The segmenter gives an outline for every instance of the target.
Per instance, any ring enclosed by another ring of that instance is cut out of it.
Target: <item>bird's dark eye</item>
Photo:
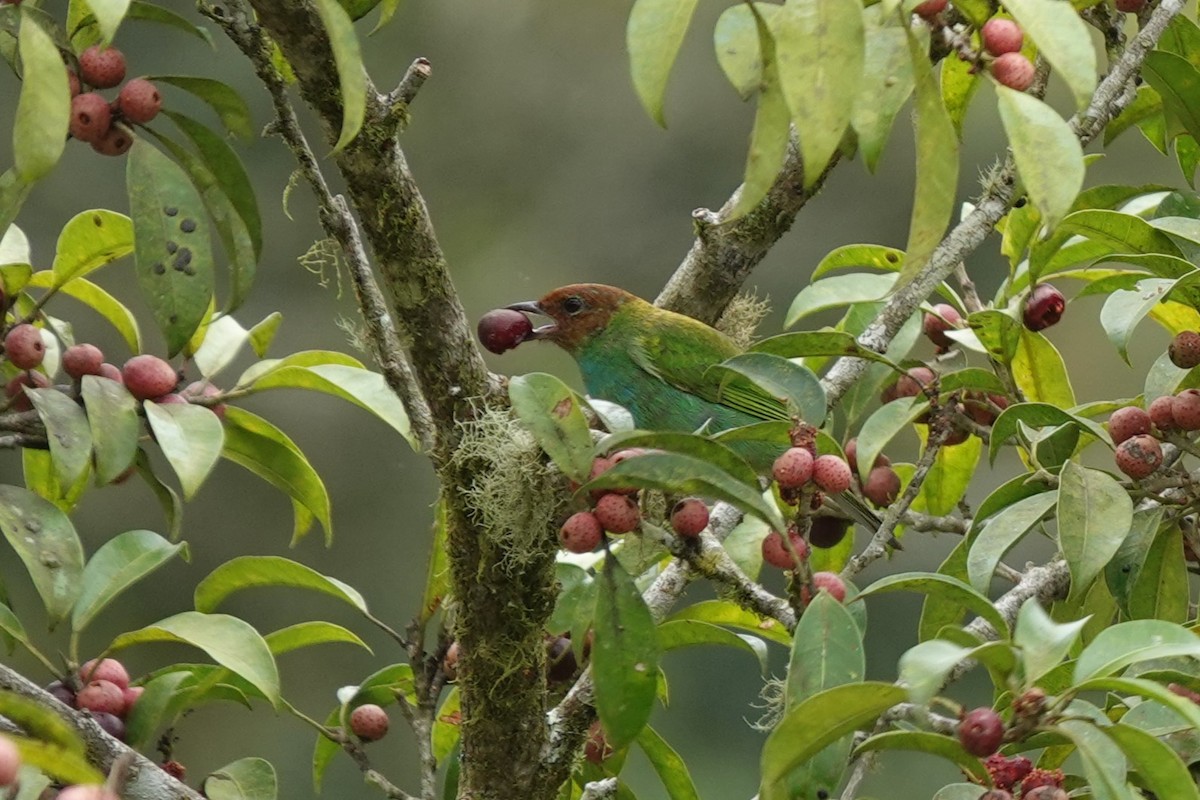
[[[569,314],[577,314],[584,308],[584,302],[579,296],[570,296],[563,301],[563,309]]]

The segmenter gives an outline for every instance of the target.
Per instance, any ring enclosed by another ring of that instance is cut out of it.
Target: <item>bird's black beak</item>
[[[547,316],[537,301],[523,301],[506,306],[507,309],[526,313]],[[524,340],[544,338],[558,329],[557,327],[552,323],[535,328]]]

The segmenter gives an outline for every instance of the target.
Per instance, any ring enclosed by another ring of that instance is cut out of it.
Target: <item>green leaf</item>
[[[876,458],[893,438],[927,410],[928,402],[923,395],[913,398],[902,398],[882,405],[864,422],[857,437],[857,460],[860,476],[864,481]]]
[[[669,800],[699,800],[699,796],[685,763],[675,750],[656,732],[651,727],[645,726],[635,739],[663,784]]]
[[[211,409],[191,404],[160,404],[147,401],[143,404],[148,422],[163,453],[179,478],[186,499],[191,499],[214,468],[222,452],[224,433],[220,419]]]
[[[1200,90],[1200,71],[1185,59],[1177,55],[1160,50],[1153,50],[1146,54],[1141,73],[1146,81],[1161,97],[1168,121],[1168,131],[1180,124],[1192,137],[1200,137],[1200,105],[1197,101],[1197,94]]]
[[[998,416],[992,427],[992,433],[989,445],[989,459],[994,462],[996,455],[1007,439],[1017,434],[1022,424],[1030,428],[1056,427],[1068,424],[1078,427],[1081,432],[1091,435],[1111,445],[1111,438],[1102,426],[1091,420],[1045,403],[1019,403],[1008,407]]]
[[[784,530],[785,525],[775,505],[764,500],[757,487],[746,484],[719,467],[695,457],[674,453],[646,453],[634,458],[625,459],[583,486],[579,491],[584,492],[596,489],[627,487],[648,488],[685,495],[695,495],[723,500],[761,519],[776,530]]]
[[[1136,770],[1144,783],[1156,796],[1182,800],[1195,800],[1200,797],[1200,793],[1187,767],[1174,750],[1155,736],[1133,727],[1118,723],[1099,729],[1117,744]]]
[[[809,284],[797,294],[787,312],[784,327],[790,328],[808,315],[833,308],[881,299],[891,291],[898,277],[893,274],[870,274],[856,273],[826,278]]]
[[[864,753],[894,750],[914,751],[938,756],[953,763],[971,776],[977,783],[969,785],[969,793],[962,796],[967,800],[978,800],[981,784],[986,783],[988,773],[980,759],[966,752],[956,739],[943,734],[917,730],[894,730],[871,736],[861,743],[854,753],[856,758]],[[942,792],[951,787],[945,787],[935,796],[935,800],[943,800]]]
[[[744,377],[768,394],[786,402],[798,411],[802,419],[818,428],[825,418],[827,404],[824,389],[816,375],[809,369],[793,361],[767,353],[753,352],[738,355],[708,369],[723,374],[719,395],[736,375]]]
[[[1131,582],[1128,598],[1128,616],[1133,619],[1152,618],[1182,623],[1188,619],[1189,580],[1181,533],[1176,526],[1168,526],[1158,531],[1144,554],[1144,559]]]
[[[203,690],[195,674],[189,670],[175,670],[155,675],[142,684],[144,691],[127,716],[126,740],[132,747],[143,748],[150,744],[159,730],[169,725],[184,709],[185,704]]]
[[[71,103],[66,69],[53,39],[34,19],[29,12],[23,12],[19,35],[19,47],[23,70],[20,93],[13,125],[13,155],[16,172],[22,182],[33,183],[50,172],[60,159],[66,143]],[[1,231],[8,225],[0,225]]]
[[[674,620],[659,624],[657,631],[657,637],[660,650],[666,652],[684,647],[703,645],[718,645],[746,651],[757,659],[765,675],[767,668],[767,650],[763,641],[756,637],[737,634],[716,625],[698,620]]]
[[[52,628],[66,617],[79,593],[84,556],[78,535],[65,513],[52,503],[23,488],[0,484],[0,529],[24,564],[43,602]]]
[[[967,441],[952,446],[940,448],[913,504],[915,510],[939,516],[950,514],[965,495],[979,461],[982,451],[982,441],[976,437],[970,437]],[[926,428],[922,428],[923,440],[927,440]]]
[[[1126,788],[1126,761],[1120,748],[1106,737],[1097,725],[1081,720],[1063,720],[1050,729],[1066,735],[1074,745],[1083,766],[1083,774],[1095,800],[1127,800],[1132,796]]]
[[[907,687],[910,701],[922,705],[928,703],[941,688],[950,672],[960,663],[971,656],[972,650],[941,639],[933,639],[919,643],[900,656],[898,681]]]
[[[1101,677],[1084,680],[1074,687],[1078,692],[1097,691],[1107,691],[1136,696],[1155,701],[1155,705],[1164,706],[1172,711],[1190,727],[1195,728],[1200,725],[1200,710],[1195,703],[1172,692],[1168,688],[1157,682],[1141,678]]]
[[[1105,302],[1100,315],[1100,320],[1110,341],[1116,346],[1118,352],[1126,363],[1130,363],[1127,350],[1129,340],[1138,323],[1147,316],[1154,307],[1164,300],[1176,281],[1155,278],[1138,281],[1136,290],[1118,290],[1111,293]]]
[[[142,353],[142,344],[137,320],[131,311],[113,296],[96,284],[86,279],[77,277],[57,289],[59,294],[69,296],[87,305],[107,320],[123,338],[132,353]],[[53,283],[54,275],[49,271],[40,271],[32,276],[29,285],[33,287],[48,287]]]
[[[420,615],[420,620],[425,623],[441,608],[447,597],[453,591],[449,567],[448,536],[449,525],[447,500],[440,496],[435,508],[432,540]],[[566,588],[566,581],[559,595],[560,603]]]
[[[367,78],[358,39],[351,20],[337,0],[316,0],[316,8],[326,31],[337,69],[342,100],[342,126],[333,152],[338,153],[356,138],[362,126],[366,110]]]
[[[352,587],[336,579],[323,575],[304,565],[288,559],[272,556],[242,556],[221,564],[198,584],[194,593],[194,605],[198,612],[210,613],[235,592],[255,587],[277,586],[310,590],[333,597],[349,604],[364,614],[368,613],[366,602],[360,593]]]
[[[310,621],[292,625],[268,634],[264,638],[274,657],[299,649],[319,644],[334,643],[350,643],[361,647],[371,653],[372,649],[356,634],[342,626],[322,621]]]
[[[544,373],[531,373],[512,378],[509,384],[509,396],[514,413],[555,464],[569,477],[579,482],[587,481],[593,461],[591,437],[580,398],[558,378]]]
[[[1069,653],[1088,620],[1084,619],[1059,624],[1053,621],[1035,597],[1023,603],[1018,613],[1012,642],[1022,649],[1022,662],[1024,666],[1024,685],[1029,688],[1058,665]]]
[[[897,685],[877,682],[865,682],[834,687],[809,698],[787,712],[768,738],[762,751],[761,762],[762,781],[759,792],[761,800],[787,800],[784,782],[792,770],[841,737],[871,722],[890,707],[904,701],[908,695],[906,689]],[[821,725],[814,725],[813,720],[821,720]]]
[[[1020,499],[1001,510],[985,524],[971,544],[967,559],[968,582],[981,593],[986,593],[996,567],[1006,552],[1050,511],[1058,501],[1058,493],[1050,491]]]
[[[643,448],[665,450],[699,458],[717,466],[748,485],[754,485],[758,479],[756,473],[742,457],[729,448],[709,438],[695,434],[663,431],[659,432],[634,430],[604,437],[596,446],[596,453],[609,453],[628,448]]]
[[[1056,74],[1061,75],[1071,91],[1078,109],[1087,109],[1096,85],[1097,66],[1095,51],[1087,26],[1070,3],[1063,3],[1056,0],[1005,0],[1003,4],[1026,34],[1036,45],[1040,54],[1049,61]]]
[[[237,389],[246,388],[273,371],[292,366],[303,366],[308,367],[320,365],[335,364],[365,369],[364,365],[356,359],[343,353],[323,350],[299,351],[281,359],[269,359],[258,362],[245,370],[236,382]]]
[[[1152,559],[1151,550],[1159,539],[1170,539],[1173,525],[1160,531],[1164,507],[1156,504],[1153,508],[1134,509],[1130,530],[1123,540],[1117,552],[1105,568],[1105,578],[1111,593],[1126,618],[1166,618],[1153,613],[1134,616],[1130,613],[1130,604],[1133,600],[1133,589],[1138,583],[1143,566],[1149,562],[1157,564],[1158,568],[1151,566],[1148,584],[1155,587],[1151,592],[1151,607],[1157,602],[1159,571],[1161,567],[1161,551],[1157,558]],[[1182,547],[1176,546],[1177,550],[1182,557]]]
[[[914,90],[916,150],[916,178],[905,260],[897,285],[902,286],[910,282],[926,264],[941,240],[956,207],[956,189],[959,165],[958,140],[952,120],[944,105],[928,54],[928,48],[906,27],[908,46],[915,82]]]
[[[1048,404],[1065,409],[1075,405],[1074,395],[1063,359],[1052,343],[1040,333],[1022,329],[1011,365],[1014,380],[1028,401]]]
[[[67,487],[75,483],[90,469],[92,453],[92,438],[87,417],[77,402],[54,388],[28,390],[27,393],[45,426],[55,473],[60,485]]]
[[[140,0],[133,0],[126,15],[127,19],[151,22],[174,28],[200,39],[213,48],[212,38],[207,30],[194,24],[186,18],[166,8]]]
[[[1080,683],[1086,680],[1114,675],[1131,664],[1149,660],[1177,656],[1200,657],[1200,638],[1186,628],[1161,620],[1134,620],[1114,625],[1100,632],[1080,654],[1075,663],[1073,682]]]
[[[1023,326],[1011,311],[989,309],[971,313],[968,317],[968,322],[972,331],[990,356],[1006,364],[1012,361],[1018,347]],[[951,338],[961,338],[951,331]]]
[[[32,188],[32,183],[22,178],[13,167],[0,174],[0,230],[9,229]]]
[[[86,748],[78,733],[65,723],[56,712],[34,700],[9,691],[0,691],[0,714],[33,737],[54,745],[69,753],[83,755]]]
[[[136,644],[156,642],[175,642],[192,645],[204,651],[219,664],[247,681],[258,690],[277,708],[280,701],[278,672],[273,658],[265,641],[247,622],[232,616],[188,611],[166,618],[146,627],[119,635],[110,645],[108,651],[114,652]]]
[[[786,156],[790,134],[790,115],[780,84],[774,42],[764,17],[756,17],[763,58],[762,77],[756,113],[744,173],[743,183],[738,192],[737,200],[725,221],[740,217],[752,210],[765,198],[776,180]],[[697,0],[682,0],[694,6]],[[658,111],[661,115],[661,97]],[[639,5],[648,1],[640,0]]]
[[[1068,461],[1059,476],[1057,519],[1058,541],[1072,577],[1069,601],[1082,595],[1116,552],[1132,524],[1132,502],[1127,492],[1107,473],[1083,467]]]
[[[1000,116],[1021,178],[1032,201],[1041,214],[1047,229],[1053,229],[1068,212],[1083,184],[1085,169],[1081,145],[1070,127],[1054,109],[1031,95],[997,84]],[[1059,6],[1081,28],[1083,24],[1071,8],[1054,0],[1034,0],[1038,4]],[[1091,43],[1087,41],[1087,53],[1092,53]]]
[[[130,0],[85,0],[97,22],[102,34],[104,43],[109,43],[113,40],[120,25],[130,8]]]
[[[912,572],[887,576],[876,581],[859,592],[858,600],[871,595],[897,591],[915,591],[944,600],[965,608],[987,621],[1002,638],[1008,635],[1007,622],[985,595],[977,591],[970,585],[950,575],[938,573]]]
[[[658,125],[665,127],[663,104],[667,82],[698,0],[636,0],[631,10],[626,31],[626,46],[629,52],[631,72],[635,89],[644,109]]]
[[[0,602],[0,630],[3,634],[3,641],[10,656],[15,648],[15,643],[19,642],[28,649],[33,648],[33,644],[19,619],[5,602]]]
[[[173,356],[182,350],[203,319],[213,292],[212,258],[208,218],[201,198],[182,169],[149,144],[138,141],[128,155],[127,183],[135,234],[135,254],[139,286],[167,340],[169,356]]]
[[[749,99],[761,87],[763,66],[760,48],[760,36],[754,15],[747,4],[738,4],[728,8],[720,15],[714,30],[714,43],[718,62],[726,76],[743,100]],[[771,3],[754,3],[754,10],[769,23],[780,6]]]
[[[884,14],[881,6],[873,6],[865,9],[865,61],[863,67],[863,78],[852,108],[851,123],[858,139],[858,146],[868,171],[875,173],[896,116],[913,90],[915,80],[904,27],[900,26],[894,16]],[[918,35],[927,42],[928,30],[922,26]]]
[[[136,470],[158,500],[166,517],[168,525],[168,536],[171,541],[178,541],[182,535],[182,528],[183,502],[174,490],[155,475],[145,452],[139,448],[137,451]]]
[[[982,81],[978,70],[974,70],[968,62],[955,58],[944,58],[941,63],[941,86],[942,102],[946,109],[957,135],[961,140],[964,121],[970,104]]]
[[[804,186],[811,186],[816,182],[839,147],[850,118],[863,70],[864,58],[864,30],[862,6],[855,0],[813,0],[805,3],[788,3],[776,12],[770,22],[776,45],[776,55],[782,88],[798,134],[804,167]]]
[[[314,515],[325,529],[327,543],[332,538],[332,527],[329,496],[319,476],[292,440],[268,421],[241,408],[229,407],[226,411],[223,457],[248,469],[289,495],[297,505],[296,517],[297,525],[293,535],[294,540],[299,539],[307,530]]]
[[[11,737],[20,754],[21,760],[25,765],[38,768],[46,774],[63,783],[80,784],[103,784],[105,776],[89,763],[84,755],[63,748],[56,744],[19,737]]]
[[[224,83],[214,79],[190,76],[164,75],[156,75],[147,77],[153,82],[173,85],[194,95],[209,105],[217,113],[226,129],[235,136],[246,139],[253,138],[255,134],[248,106],[236,90]]]
[[[730,601],[710,600],[688,606],[672,614],[667,621],[686,620],[698,620],[738,628],[790,647],[793,640],[784,626],[776,620],[758,616],[743,609]]]
[[[203,788],[206,797],[210,800],[275,800],[278,795],[278,784],[274,767],[265,759],[254,757],[246,757],[233,762],[211,773],[204,781]]]
[[[186,558],[185,543],[173,544],[156,533],[145,530],[131,530],[114,537],[103,544],[87,563],[83,571],[79,595],[72,610],[71,629],[77,632],[87,627],[97,614],[128,588],[162,566],[182,550]]]
[[[852,244],[839,247],[829,252],[814,269],[810,280],[814,281],[831,271],[849,268],[872,268],[892,272],[899,271],[903,265],[904,251],[880,245],[860,244]]]
[[[1125,253],[1162,254],[1178,257],[1182,254],[1177,246],[1166,233],[1158,230],[1136,215],[1102,209],[1087,209],[1069,214],[1059,226],[1058,233],[1081,236],[1108,245],[1114,252]]]
[[[816,331],[805,331],[781,334],[757,342],[747,351],[754,353],[766,353],[787,358],[825,356],[852,356],[895,366],[886,356],[861,346],[853,335],[845,331],[827,329]]]
[[[609,745],[619,750],[636,738],[647,722],[656,696],[659,651],[654,621],[634,581],[614,558],[607,557],[598,579],[598,593],[594,620],[595,636],[591,652],[591,666],[595,692],[595,705]]]
[[[114,481],[131,466],[138,453],[138,436],[143,425],[138,420],[138,403],[122,384],[96,375],[85,375],[80,385],[91,431],[92,448],[96,454],[96,482],[105,485]]]

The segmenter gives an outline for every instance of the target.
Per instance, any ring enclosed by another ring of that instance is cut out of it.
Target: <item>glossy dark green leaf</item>
[[[246,589],[261,587],[283,587],[305,589],[330,596],[349,604],[362,613],[368,613],[366,602],[359,592],[341,581],[321,574],[302,564],[285,558],[273,556],[241,556],[226,562],[217,567],[196,586],[193,602],[197,610],[206,613],[214,611],[233,593]]]
[[[744,172],[743,182],[734,206],[726,217],[726,222],[738,218],[753,210],[767,195],[779,174],[787,151],[790,135],[790,114],[780,83],[777,65],[775,44],[764,17],[759,16],[756,21],[763,61],[757,106]],[[694,6],[697,0],[681,0]]]
[[[316,0],[315,5],[325,29],[337,68],[342,102],[342,122],[338,138],[333,151],[338,153],[356,138],[364,121],[368,84],[359,42],[351,20],[337,0]]]
[[[54,388],[27,390],[28,395],[46,428],[55,474],[61,485],[70,486],[89,470],[92,454],[92,437],[86,414],[76,401]]]
[[[970,610],[988,622],[1002,637],[1008,634],[1008,624],[988,598],[970,585],[950,575],[941,573],[910,572],[887,576],[876,581],[860,591],[858,598],[896,591],[916,591],[931,597],[937,597]]]
[[[23,72],[19,97],[17,101],[13,129],[13,155],[16,172],[22,182],[31,183],[43,178],[58,162],[65,148],[70,112],[70,95],[66,70],[54,40],[27,12],[23,12],[19,35],[19,46]]]
[[[1162,99],[1151,86],[1144,84],[1137,88],[1137,93],[1133,101],[1126,106],[1104,129],[1104,145],[1106,146],[1122,133],[1137,124],[1155,116],[1161,117],[1162,111]]]
[[[168,562],[183,549],[186,555],[185,544],[173,544],[156,533],[145,530],[131,530],[118,535],[104,543],[88,561],[83,571],[79,594],[72,611],[71,626],[74,631],[82,630],[106,607],[118,596],[133,585]]]
[[[1174,526],[1167,526],[1158,531],[1144,554],[1144,558],[1131,585],[1128,598],[1128,616],[1133,619],[1151,618],[1183,623],[1188,619],[1189,582],[1188,571],[1181,532]]]
[[[1000,115],[1019,173],[1031,200],[1040,213],[1046,227],[1052,230],[1067,213],[1083,185],[1085,169],[1081,145],[1068,123],[1051,107],[1033,96],[998,84],[994,87],[998,94]],[[1083,27],[1075,13],[1064,5],[1067,16]],[[1086,50],[1090,55],[1094,50],[1085,37]]]
[[[145,451],[138,448],[135,465],[137,473],[147,485],[155,496],[163,510],[168,526],[168,538],[173,542],[181,540],[182,532],[183,503],[177,492],[163,481],[155,474]]]
[[[1131,527],[1114,556],[1105,568],[1105,579],[1111,593],[1125,617],[1131,618],[1130,603],[1133,599],[1133,587],[1138,584],[1142,569],[1150,556],[1150,552],[1159,537],[1164,508],[1160,504],[1150,508],[1134,509]],[[1158,570],[1152,565],[1150,581],[1155,584],[1159,577]],[[1156,614],[1139,614],[1137,618],[1161,618]],[[1160,563],[1161,554],[1154,562]],[[1151,595],[1157,595],[1156,586]],[[1179,552],[1182,557],[1182,548],[1178,547]]]
[[[84,557],[80,540],[69,518],[54,504],[27,490],[16,486],[0,485],[0,529],[25,566],[44,605],[52,627],[68,615],[79,593]]]
[[[786,402],[808,423],[818,427],[822,424],[825,418],[827,404],[824,389],[820,381],[811,370],[793,361],[767,353],[754,352],[737,355],[709,369],[723,376],[719,392],[723,392],[736,375],[744,377],[768,394]]]
[[[224,440],[224,431],[219,417],[211,409],[191,404],[161,404],[147,401],[143,404],[147,419],[161,450],[179,478],[186,499],[191,499],[214,468],[222,452]]]
[[[944,595],[937,593],[929,593],[923,602],[918,628],[918,641],[925,641],[936,637],[943,628],[960,624],[967,610],[965,606],[951,595]],[[969,541],[964,538],[957,543],[939,566],[937,575],[949,578],[970,588],[966,581],[968,577],[966,563]],[[977,593],[971,588],[973,595]]]
[[[595,691],[596,708],[610,747],[620,749],[635,739],[646,724],[655,700],[659,669],[658,665],[659,651],[654,621],[635,583],[614,558],[608,557],[599,576],[594,626],[595,635],[591,653],[591,666]]]
[[[205,796],[211,800],[276,800],[278,793],[278,783],[274,767],[264,759],[256,757],[246,757],[233,762],[209,774],[203,785]]]
[[[1050,491],[1031,496],[1014,502],[998,512],[986,523],[972,541],[967,559],[968,582],[979,592],[986,593],[997,565],[1005,553],[1050,511],[1058,501],[1058,493]]]
[[[1127,492],[1116,480],[1106,473],[1067,462],[1060,473],[1057,510],[1058,542],[1071,574],[1070,598],[1082,595],[1116,552],[1132,524],[1132,502]]]
[[[636,741],[660,779],[669,800],[699,800],[699,795],[689,773],[686,763],[670,745],[656,732],[651,727],[645,726],[638,735]]]
[[[1161,683],[1143,678],[1101,677],[1088,679],[1078,683],[1075,688],[1080,692],[1093,691],[1106,691],[1153,700],[1155,705],[1164,707],[1174,713],[1179,721],[1193,728],[1200,726],[1200,707],[1190,700],[1174,693]]]
[[[1117,744],[1147,787],[1158,797],[1178,798],[1182,800],[1195,800],[1200,797],[1200,792],[1187,767],[1172,748],[1153,735],[1129,726],[1118,724],[1099,729]]]
[[[593,458],[591,437],[579,396],[559,379],[544,373],[530,373],[514,377],[509,384],[509,396],[514,413],[563,473],[580,483],[589,477]]]
[[[1074,670],[1074,683],[1080,683],[1086,680],[1114,675],[1131,664],[1154,659],[1178,656],[1200,657],[1200,638],[1185,627],[1161,620],[1134,620],[1113,625],[1100,633],[1078,656]]]
[[[193,94],[213,108],[228,131],[239,138],[250,139],[255,135],[250,115],[249,107],[235,89],[220,81],[203,77],[168,75],[154,75],[147,78],[155,82],[170,84]]]
[[[698,0],[637,0],[631,10],[626,31],[626,44],[630,57],[630,66],[635,89],[644,109],[657,124],[665,127],[663,104],[667,82]]]

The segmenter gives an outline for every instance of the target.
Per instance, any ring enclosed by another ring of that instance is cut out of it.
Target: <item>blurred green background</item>
[[[640,109],[630,83],[623,45],[629,2],[409,0],[389,27],[364,41],[368,66],[381,89],[394,85],[417,55],[431,59],[434,73],[416,100],[403,145],[430,208],[462,299],[472,320],[493,307],[538,296],[559,284],[582,281],[615,283],[653,298],[691,244],[693,207],[719,207],[739,182],[752,113],[725,81],[712,54],[711,31],[726,2],[701,2],[667,93],[668,130],[658,129]],[[334,507],[335,542],[326,550],[316,532],[290,551],[291,509],[284,495],[225,461],[184,515],[192,563],[174,562],[126,595],[86,633],[84,650],[93,654],[115,634],[191,607],[191,587],[217,565],[239,554],[284,554],[352,584],[364,593],[376,614],[401,629],[417,607],[426,562],[435,485],[427,462],[382,424],[356,408],[322,396],[292,392],[251,399],[248,405],[293,436],[326,480]],[[239,146],[259,192],[267,245],[254,293],[237,316],[246,326],[279,309],[285,320],[271,356],[308,348],[352,349],[339,321],[354,320],[354,304],[331,267],[319,276],[297,263],[317,235],[313,204],[303,184],[290,194],[290,220],[281,202],[294,162],[276,138]],[[751,797],[756,789],[762,735],[750,728],[763,678],[744,654],[705,648],[666,657],[672,707],[657,711],[653,723],[686,759],[705,800]],[[912,130],[903,111],[878,176],[867,175],[860,162],[844,163],[747,284],[775,305],[761,332],[777,333],[786,307],[824,254],[843,243],[866,242],[905,246],[912,181]],[[235,596],[222,610],[244,616],[265,632],[306,619],[327,619],[353,627],[377,653],[329,645],[282,657],[286,696],[311,715],[322,719],[335,702],[333,691],[404,655],[334,602],[284,590],[257,590]],[[200,709],[179,726],[176,754],[196,779],[235,758],[258,754],[279,768],[282,797],[314,797],[309,766],[314,737],[300,723],[265,711],[218,706]],[[49,266],[58,229],[73,215],[94,206],[126,211],[123,159],[104,158],[70,142],[62,165],[34,191],[17,222],[32,241],[36,266]],[[1102,338],[1096,297],[1075,303],[1049,337],[1066,355],[1079,401],[1138,394],[1146,367],[1165,345],[1165,334],[1147,329],[1131,350],[1131,369]],[[267,99],[242,56],[214,28],[215,52],[176,31],[130,22],[116,40],[129,56],[131,74],[198,74],[225,80],[244,92],[260,128],[270,121]],[[116,533],[133,528],[165,529],[157,503],[146,487],[136,480],[87,495],[75,519],[89,552]],[[891,680],[899,654],[914,643],[918,598],[894,595],[869,607],[869,677]],[[912,754],[884,754],[863,793],[893,800],[919,800],[958,775],[942,761]],[[1181,183],[1176,166],[1129,132],[1090,170],[1089,183]],[[986,86],[975,99],[965,135],[960,200],[978,193],[976,177],[1005,147],[991,92]],[[410,791],[416,788],[416,760],[401,717],[393,713],[393,735],[370,748],[378,767]],[[488,362],[497,372],[551,371],[579,385],[573,364],[553,347],[533,344]],[[889,571],[934,568],[953,544],[952,536],[920,537],[893,561],[876,564],[859,585]],[[97,317],[64,299],[48,311],[73,319],[79,339],[97,341],[117,363],[129,356]],[[36,601],[10,549],[0,549],[0,575],[12,590],[19,613],[38,631]],[[325,798],[376,798],[347,758],[337,758],[326,777]],[[1007,271],[994,236],[967,266],[986,297]],[[122,656],[135,675],[197,654],[185,648],[134,648]],[[105,269],[99,281],[140,311],[128,260]],[[648,765],[635,754],[625,776],[643,799],[665,796]],[[0,122],[9,130],[19,84],[8,73],[0,77]],[[1015,469],[1002,459],[994,473],[981,466],[974,502]],[[974,676],[952,691],[960,699],[986,703],[985,682]],[[20,483],[19,455],[2,452],[0,482]],[[204,109],[167,87],[167,105],[213,121]],[[13,661],[41,683],[51,678],[18,653]],[[915,436],[895,446],[892,459],[912,458]],[[772,644],[772,672],[782,675],[786,654]],[[0,164],[12,163],[8,134],[0,142]],[[1033,547],[1012,562],[1044,556],[1050,549]],[[712,596],[705,587],[693,587],[689,600]],[[358,25],[364,36],[374,23],[373,14]],[[51,12],[63,12],[65,2],[45,2]],[[64,645],[49,635],[49,650]]]

